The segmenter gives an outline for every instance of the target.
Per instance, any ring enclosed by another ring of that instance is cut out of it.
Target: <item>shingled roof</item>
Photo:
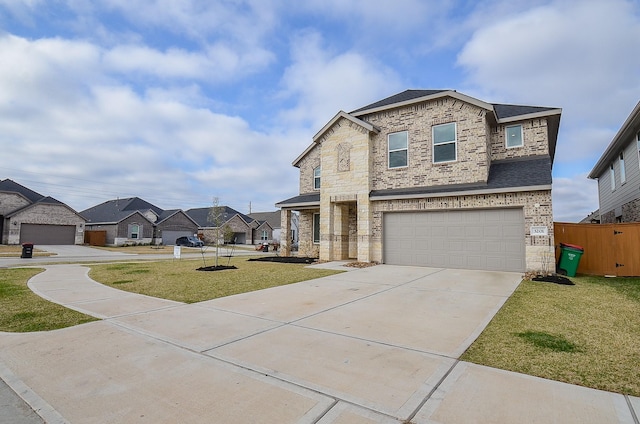
[[[153,211],[159,218],[165,212],[160,208],[138,197],[131,198],[117,199],[107,201],[80,212],[80,213],[90,224],[103,223],[114,223],[119,222],[134,213],[138,212],[142,213],[149,210]]]
[[[0,181],[0,191],[5,192],[17,193],[21,195],[31,202],[34,203],[42,200],[45,196],[23,186],[10,179],[7,179]]]

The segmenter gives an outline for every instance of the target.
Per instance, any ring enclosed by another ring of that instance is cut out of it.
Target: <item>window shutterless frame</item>
[[[624,153],[622,151],[619,156],[619,160],[620,174],[621,185],[626,183],[626,173],[624,157]]]
[[[433,144],[433,163],[437,163],[452,162],[457,160],[457,126],[455,122],[454,123],[450,123],[432,126]]]
[[[313,243],[315,244],[319,244],[320,242],[320,214],[318,213],[314,213],[313,216]]]
[[[321,167],[317,167],[313,169],[314,179],[314,190],[320,190],[321,184]]]
[[[615,191],[616,187],[615,180],[615,172],[613,162],[610,166],[610,173],[611,187],[611,191]]]
[[[510,148],[523,147],[523,130],[522,125],[515,125],[511,126],[507,126],[505,129],[505,146],[508,150]]]
[[[399,132],[388,134],[388,169],[407,167],[408,165],[408,131],[403,131]]]

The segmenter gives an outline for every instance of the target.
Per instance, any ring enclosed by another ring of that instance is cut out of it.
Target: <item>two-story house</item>
[[[313,137],[313,142],[293,163],[300,171],[299,195],[275,204],[283,209],[281,227],[286,232],[292,210],[299,211],[299,255],[317,256],[322,260],[354,259],[364,262],[456,268],[520,271],[541,269],[553,253],[552,180],[551,174],[561,114],[560,108],[491,104],[452,90],[408,90],[348,113],[340,111]],[[288,246],[282,242],[283,253],[288,254]]]
[[[640,101],[635,107],[606,149],[590,173],[588,178],[597,179],[598,184],[600,223],[631,222],[640,222]]]

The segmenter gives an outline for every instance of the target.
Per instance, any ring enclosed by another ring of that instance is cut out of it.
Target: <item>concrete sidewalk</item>
[[[214,422],[309,423],[396,423],[409,420],[414,423],[543,423],[638,423],[633,413],[640,410],[638,399],[457,361],[521,281],[518,274],[378,265],[320,279],[188,305],[119,291],[91,281],[84,266],[56,264],[32,279],[28,286],[43,297],[104,320],[56,331],[24,334],[0,334],[0,376],[48,422],[94,423],[163,422],[207,423]]]

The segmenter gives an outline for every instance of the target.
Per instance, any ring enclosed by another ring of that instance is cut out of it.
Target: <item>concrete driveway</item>
[[[378,265],[320,279],[188,305],[132,294],[105,287],[87,279],[87,268],[74,265],[55,265],[32,279],[29,285],[38,295],[105,319],[101,321],[50,332],[31,334],[0,334],[0,376],[49,422],[94,423],[116,422],[191,423],[231,422],[272,423],[397,423],[408,419],[415,423],[490,422],[634,423],[632,407],[640,408],[640,400],[619,395],[459,362],[457,358],[473,341],[521,281],[520,274]]]

